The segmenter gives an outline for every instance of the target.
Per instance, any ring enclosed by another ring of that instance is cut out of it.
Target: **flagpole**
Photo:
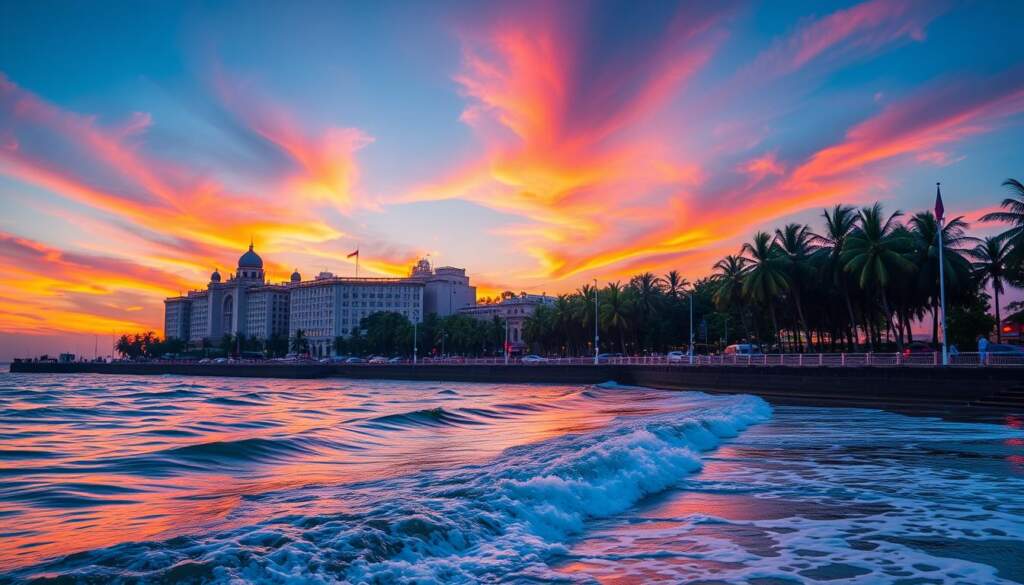
[[[355,276],[357,279],[358,277],[359,262],[360,256],[359,251],[359,247],[357,245],[356,255]]]
[[[944,225],[943,209],[941,205],[940,183],[936,183],[937,187],[937,201],[936,208],[938,224],[938,232],[937,236],[939,264],[940,296],[940,300],[942,315],[942,363],[944,366],[948,365],[948,345],[947,332],[946,309],[945,287],[944,276],[944,235],[943,237]]]

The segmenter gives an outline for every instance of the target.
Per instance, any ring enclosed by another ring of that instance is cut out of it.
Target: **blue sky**
[[[948,210],[974,220],[1004,197],[999,183],[1024,169],[1019,137],[1024,105],[1024,48],[1017,37],[1024,6],[1016,2],[626,3],[322,3],[220,2],[84,3],[50,2],[5,3],[0,9],[0,199],[0,263],[12,276],[0,291],[0,347],[19,333],[34,333],[43,345],[115,330],[160,326],[162,295],[203,284],[214,266],[229,269],[252,236],[276,279],[292,270],[352,272],[344,254],[359,245],[365,270],[398,275],[419,256],[466,267],[485,295],[507,288],[549,293],[571,290],[593,278],[616,281],[639,271],[679,269],[691,279],[706,274],[715,258],[734,251],[754,232],[796,219],[816,224],[822,208],[840,201],[914,210],[931,207],[935,181],[942,180]],[[999,228],[978,225],[979,235]]]

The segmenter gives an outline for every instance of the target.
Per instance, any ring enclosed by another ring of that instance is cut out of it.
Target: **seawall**
[[[290,364],[202,364],[180,363],[112,363],[75,362],[71,363],[41,362],[12,362],[10,366],[10,373],[87,373],[133,375],[182,375],[244,377],[295,378],[305,379],[326,377],[331,374],[330,366],[315,364],[294,365]]]
[[[319,378],[333,376],[355,379],[411,380],[449,382],[578,384],[593,384],[612,381],[620,384],[679,390],[696,390],[714,393],[747,393],[759,395],[776,404],[873,407],[913,413],[972,418],[1011,414],[1024,416],[1024,371],[1010,368],[960,369],[954,368],[868,367],[852,368],[804,367],[667,366],[567,365],[394,365],[192,364],[139,363],[135,364],[69,363],[37,363],[11,363],[11,372],[226,376],[294,378]]]

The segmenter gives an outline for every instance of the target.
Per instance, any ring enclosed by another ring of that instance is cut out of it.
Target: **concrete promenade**
[[[758,366],[715,366],[685,367],[662,365],[476,365],[402,365],[248,364],[143,363],[33,363],[11,363],[11,373],[89,373],[135,375],[183,375],[286,378],[322,378],[334,376],[352,379],[409,380],[444,382],[594,384],[606,382],[676,390],[696,390],[714,393],[746,393],[759,395],[776,404],[883,408],[913,414],[931,414],[952,418],[1001,420],[1008,416],[1024,416],[1024,372],[1015,368],[803,367]]]

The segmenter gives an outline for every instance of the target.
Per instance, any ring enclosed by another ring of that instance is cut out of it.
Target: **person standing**
[[[987,364],[987,354],[989,343],[988,337],[985,335],[980,335],[978,339],[978,343],[979,363],[983,366]]]

